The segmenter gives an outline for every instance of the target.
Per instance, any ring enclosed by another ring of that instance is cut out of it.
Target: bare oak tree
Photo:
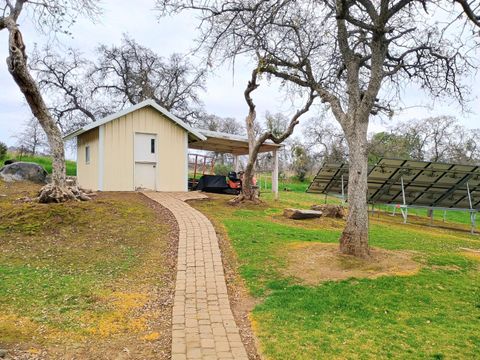
[[[160,105],[182,119],[190,123],[197,119],[202,105],[199,96],[199,92],[204,90],[205,70],[195,68],[187,56],[180,54],[172,54],[169,58],[165,59],[154,52],[150,49],[139,44],[135,40],[124,35],[121,44],[117,46],[100,45],[97,50],[98,60],[94,63],[90,78],[94,81],[93,94],[103,96],[111,103],[113,108],[120,108],[127,104],[133,105],[148,99],[153,99]]]
[[[478,164],[480,160],[480,138],[478,138],[479,129],[468,129],[461,125],[456,118],[449,116],[437,116],[423,119],[416,119],[407,121],[403,121],[390,128],[389,133],[392,139],[395,138],[397,142],[403,143],[403,149],[410,153],[403,157],[419,160],[451,162],[469,164]],[[396,144],[392,141],[386,150],[391,153],[395,153],[400,144]],[[383,156],[386,154],[379,154]]]
[[[14,137],[17,139],[16,146],[23,149],[30,154],[34,156],[40,151],[48,148],[48,144],[45,133],[39,123],[34,117],[27,122],[26,122],[22,131]]]
[[[475,26],[480,27],[480,1],[476,0],[454,0],[454,2],[459,3],[462,8],[465,14],[468,18]]]
[[[344,134],[339,126],[325,116],[325,114],[319,114],[321,115],[309,119],[305,121],[306,125],[304,129],[303,135],[307,147],[311,149],[312,155],[318,164],[326,163],[339,163],[346,162],[348,157],[348,150]]]
[[[39,28],[49,31],[65,32],[69,25],[75,21],[76,15],[81,14],[91,16],[98,10],[93,0],[75,0],[71,1],[49,0],[38,1],[18,0],[14,1],[2,0],[0,4],[0,31],[6,29],[9,34],[8,40],[9,56],[7,60],[7,67],[14,80],[23,94],[34,116],[38,120],[46,134],[52,154],[52,182],[40,190],[39,202],[60,202],[75,198],[77,194],[67,187],[66,180],[64,145],[61,133],[43,98],[38,86],[31,74],[27,64],[26,48],[22,33],[18,24],[21,14],[28,8],[30,15]]]
[[[461,79],[473,66],[475,61],[469,55],[474,23],[460,16],[465,10],[455,2],[426,0],[303,0],[234,0],[227,2],[215,0],[158,0],[157,4],[163,15],[188,10],[195,11],[201,19],[200,43],[210,59],[230,60],[241,54],[250,56],[261,63],[263,71],[285,81],[305,88],[308,92],[313,91],[330,110],[343,129],[349,149],[348,214],[345,228],[340,239],[340,249],[343,253],[363,257],[369,256],[368,236],[367,181],[367,134],[370,116],[391,113],[405,83],[419,86],[433,95],[455,97],[460,101],[464,101]]]
[[[245,133],[245,129],[243,125],[238,121],[234,118],[230,117],[222,117],[212,114],[201,114],[197,122],[196,121],[196,126],[202,129],[212,131],[220,132],[237,135],[242,135]]]
[[[48,106],[52,115],[56,120],[63,134],[76,130],[90,122],[94,121],[107,115],[112,109],[108,107],[106,103],[92,96],[93,85],[88,74],[93,66],[92,62],[84,58],[77,49],[68,49],[62,55],[47,45],[43,48],[36,48],[31,57],[29,65],[41,90],[48,98]]]
[[[108,115],[129,105],[134,105],[146,99],[152,99],[179,117],[188,122],[196,121],[201,110],[199,91],[204,90],[204,71],[195,69],[186,56],[174,54],[167,60],[125,35],[120,46],[99,45],[96,53],[98,57],[95,61],[86,58],[76,49],[69,49],[62,54],[48,46],[33,52],[29,65],[42,91],[48,98],[48,107],[63,133],[67,133]]]

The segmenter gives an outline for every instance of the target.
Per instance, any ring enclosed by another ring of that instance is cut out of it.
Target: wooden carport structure
[[[228,153],[234,155],[234,168],[238,173],[239,167],[238,157],[242,155],[249,155],[248,137],[244,136],[200,129],[195,129],[207,139],[190,142],[187,146],[191,149],[210,151],[218,153]],[[278,150],[283,146],[280,144],[276,144],[270,141],[266,141],[260,148],[259,153],[272,152],[273,158],[272,183],[272,191],[276,200],[278,197],[278,187],[279,169]]]

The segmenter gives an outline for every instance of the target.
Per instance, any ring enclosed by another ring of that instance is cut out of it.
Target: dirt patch
[[[337,230],[339,231],[343,229],[345,225],[345,221],[342,219],[323,217],[318,218],[310,219],[303,221],[295,220],[284,217],[283,214],[275,214],[270,216],[270,220],[275,223],[283,225],[287,225],[290,227],[315,230],[320,228],[323,230]]]
[[[462,255],[474,260],[480,261],[480,250],[476,249],[465,248],[461,248],[462,252]]]
[[[287,266],[283,271],[284,275],[300,279],[304,283],[310,285],[315,285],[325,281],[334,280],[342,280],[350,278],[374,278],[387,275],[401,276],[412,275],[419,271],[420,265],[412,259],[413,254],[411,252],[399,251],[391,251],[380,249],[371,249],[371,258],[367,259],[359,259],[348,255],[344,255],[339,252],[337,244],[312,243],[297,243],[291,245],[284,249],[287,260]]]

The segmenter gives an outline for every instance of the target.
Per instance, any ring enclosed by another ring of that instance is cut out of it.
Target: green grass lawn
[[[50,157],[46,156],[37,156],[23,155],[20,157],[9,154],[5,159],[15,159],[18,161],[31,162],[36,163],[44,167],[47,172],[50,173],[52,172],[52,161]],[[76,162],[71,160],[66,160],[66,171],[67,175],[72,176],[76,176]],[[0,161],[0,167],[3,166],[3,161]]]
[[[309,287],[300,278],[283,275],[291,245],[337,242],[344,224],[344,220],[328,220],[294,221],[283,218],[281,214],[285,207],[308,208],[311,204],[324,202],[323,196],[298,192],[280,192],[280,201],[274,201],[270,193],[261,194],[265,204],[260,206],[244,205],[233,207],[227,204],[227,196],[215,196],[209,201],[193,203],[196,207],[209,216],[217,226],[225,229],[238,258],[239,272],[251,294],[259,303],[252,312],[252,324],[260,342],[260,348],[267,359],[476,359],[480,353],[480,257],[465,252],[462,248],[480,249],[480,237],[469,233],[468,213],[448,214],[446,224],[438,219],[433,227],[429,225],[429,218],[413,215],[405,226],[400,215],[394,217],[381,213],[370,218],[370,246],[392,251],[409,252],[420,265],[419,272],[408,276],[382,276],[374,279],[356,278],[340,281],[328,281]]]

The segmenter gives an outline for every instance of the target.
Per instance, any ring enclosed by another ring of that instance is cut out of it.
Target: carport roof
[[[249,152],[248,143],[248,139],[246,136],[234,135],[226,133],[212,131],[200,129],[194,129],[204,136],[207,140],[190,142],[189,144],[189,148],[194,149],[210,151],[221,153],[230,153],[236,155],[247,155]],[[283,145],[267,141],[260,148],[260,152],[270,152],[279,149]]]

